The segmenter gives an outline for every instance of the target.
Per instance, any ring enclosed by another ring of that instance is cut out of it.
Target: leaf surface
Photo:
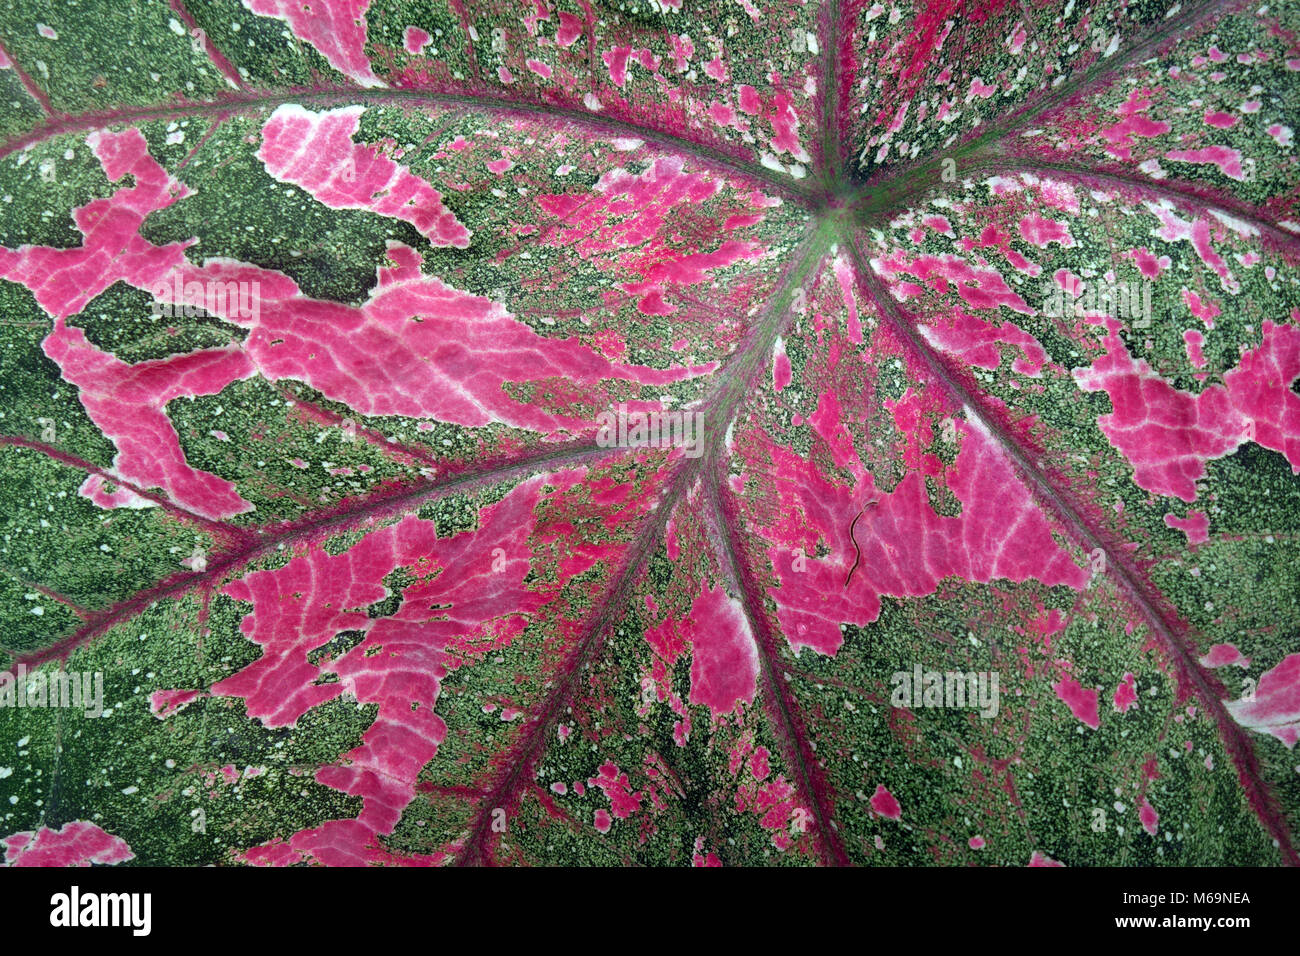
[[[773,3],[325,0],[162,1],[1,10],[0,281],[0,647],[12,676],[0,675],[0,785],[7,863],[18,865],[868,864],[1127,865],[1297,863],[1300,690],[1300,391],[1300,177],[1293,139],[1300,103],[1300,23],[1292,6],[1194,3]]]

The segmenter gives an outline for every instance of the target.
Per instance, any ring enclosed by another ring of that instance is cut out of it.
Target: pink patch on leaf
[[[431,37],[426,31],[414,26],[408,26],[405,30],[403,36],[404,46],[407,52],[413,55],[419,55],[425,46],[429,44]]]
[[[582,20],[574,14],[566,12],[559,12],[559,24],[556,35],[556,45],[563,49],[572,45],[584,33],[584,25]]]
[[[1156,835],[1158,831],[1159,816],[1157,812],[1144,797],[1139,806],[1139,819],[1145,831],[1152,836]]]
[[[352,137],[358,130],[365,107],[355,106],[317,113],[294,104],[280,105],[262,128],[262,142],[257,155],[273,178],[299,186],[324,205],[334,209],[361,209],[410,222],[435,246],[469,247],[470,233],[442,203],[441,196],[429,183],[383,155],[377,147],[353,142]]]
[[[844,640],[839,623],[863,625],[878,619],[881,595],[914,597],[932,594],[944,577],[953,576],[978,583],[998,578],[1085,587],[1089,576],[1052,537],[1050,523],[990,436],[964,422],[957,426],[962,437],[956,462],[948,470],[949,486],[963,507],[958,517],[941,516],[931,508],[921,471],[910,471],[890,493],[875,493],[876,503],[864,510],[865,497],[825,477],[791,452],[773,445],[763,448],[781,477],[776,512],[792,517],[767,529],[768,552],[781,584],[768,591],[776,604],[783,631],[792,648],[804,646],[833,657]],[[803,572],[792,569],[791,549],[798,546],[811,554],[816,538],[808,534],[809,527],[826,542],[833,557],[808,563]],[[865,511],[853,534],[861,551],[859,564],[848,587],[845,583],[856,553],[848,532],[858,511]],[[841,432],[836,421],[825,426]]]
[[[1153,279],[1158,278],[1163,270],[1170,268],[1172,261],[1168,256],[1157,256],[1144,247],[1140,247],[1133,251],[1134,260],[1141,274],[1146,278]]]
[[[706,587],[693,603],[687,621],[691,629],[692,657],[690,699],[691,704],[706,705],[715,716],[734,711],[738,703],[752,703],[756,691],[758,672],[758,650],[740,602],[728,596],[721,588]]]
[[[1023,351],[1023,356],[1012,360],[1013,371],[1032,377],[1037,377],[1048,360],[1046,352],[1037,340],[1014,323],[1008,322],[996,325],[957,307],[945,315],[937,315],[920,329],[927,341],[938,349],[956,356],[969,365],[992,370],[1000,367],[1003,361],[1002,344],[1011,345]]]
[[[1028,867],[1064,867],[1064,864],[1049,857],[1039,851],[1033,851]]]
[[[295,37],[310,44],[335,68],[366,88],[381,87],[386,85],[374,75],[365,52],[367,33],[365,14],[372,0],[330,0],[326,2],[306,3],[301,0],[242,0],[244,7],[253,13],[286,21]]]
[[[613,816],[620,819],[626,819],[639,811],[644,794],[630,791],[628,774],[620,772],[618,766],[611,761],[606,761],[599,769],[599,775],[588,779],[588,785],[600,789],[610,801]]]
[[[1230,715],[1242,726],[1274,736],[1289,749],[1293,748],[1300,737],[1300,652],[1287,656],[1277,665],[1261,676],[1253,699],[1242,699],[1224,704]]]
[[[1196,501],[1196,481],[1205,475],[1205,462],[1229,454],[1250,437],[1262,446],[1284,452],[1295,471],[1300,471],[1300,398],[1288,388],[1300,374],[1300,329],[1263,320],[1261,345],[1244,353],[1238,366],[1224,374],[1224,384],[1208,388],[1198,395],[1180,391],[1158,376],[1145,360],[1134,360],[1128,353],[1114,325],[1106,341],[1107,354],[1087,368],[1073,370],[1074,377],[1084,391],[1107,391],[1114,411],[1097,419],[1099,427],[1134,466],[1134,482],[1153,493],[1175,496],[1188,503]]]
[[[385,862],[428,863],[427,858],[398,856],[382,848],[376,838],[391,832],[415,794],[417,777],[447,735],[447,726],[435,712],[443,679],[465,663],[466,646],[502,646],[523,630],[530,616],[554,597],[524,585],[530,565],[528,545],[535,526],[543,475],[519,484],[503,500],[480,510],[477,530],[441,538],[434,523],[411,515],[396,524],[375,530],[344,552],[334,555],[314,547],[277,570],[254,571],[226,586],[222,593],[252,607],[239,626],[246,637],[263,650],[259,659],[212,687],[212,695],[243,698],[247,714],[269,727],[292,726],[308,711],[347,692],[360,704],[377,704],[376,719],[357,747],[316,771],[317,783],[363,800],[357,819],[337,819],[248,850],[243,857],[253,863],[283,864],[313,859],[327,865],[363,865]],[[411,568],[418,578],[405,588],[400,609],[389,617],[370,618],[364,609],[388,594],[381,580],[398,567]],[[312,662],[307,655],[349,629],[366,633],[364,640],[337,658]],[[508,559],[495,574],[441,574],[448,568],[491,568],[498,548]],[[317,682],[328,673],[338,677],[333,683]]]
[[[1072,677],[1067,676],[1051,686],[1059,699],[1066,704],[1075,718],[1093,729],[1099,728],[1100,722],[1098,701],[1099,695],[1096,689],[1084,688]]]
[[[19,832],[3,838],[6,865],[17,867],[87,867],[93,864],[112,865],[133,859],[134,855],[127,843],[119,837],[111,835],[89,821],[72,821],[57,831],[42,827],[34,833],[30,831]]]
[[[1189,544],[1199,544],[1208,540],[1209,517],[1205,512],[1191,511],[1186,518],[1180,518],[1173,514],[1166,514],[1163,521],[1168,527],[1180,529],[1186,533]]]
[[[608,68],[611,81],[614,85],[622,89],[625,85],[627,73],[627,63],[632,50],[627,45],[613,48],[602,54],[602,59]]]
[[[150,709],[154,716],[160,719],[165,719],[179,711],[200,696],[201,691],[174,689],[154,691],[150,696]]]
[[[1116,159],[1127,160],[1131,159],[1131,150],[1135,144],[1134,137],[1151,138],[1169,132],[1170,128],[1168,123],[1161,121],[1155,121],[1134,112],[1118,123],[1099,131],[1101,135],[1109,144],[1105,151]]]
[[[901,807],[899,803],[889,790],[882,785],[878,785],[875,792],[869,801],[873,810],[878,814],[888,819],[897,821],[901,819]]]
[[[1250,660],[1244,656],[1236,646],[1230,643],[1221,643],[1212,646],[1208,652],[1199,659],[1200,665],[1213,669],[1236,664],[1244,669],[1249,667]]]
[[[557,229],[548,238],[555,247],[577,246],[580,255],[625,249],[637,249],[625,259],[628,271],[642,276],[641,281],[621,283],[623,290],[640,297],[638,308],[645,314],[672,314],[676,309],[662,298],[672,286],[707,282],[710,271],[742,260],[758,258],[763,250],[757,243],[726,238],[716,250],[688,252],[662,235],[666,219],[676,206],[703,202],[716,194],[720,184],[705,173],[685,173],[680,157],[663,157],[636,176],[621,168],[605,173],[595,186],[595,193],[543,195],[538,198],[539,206],[562,221],[565,228]]]
[[[1021,236],[1028,242],[1043,249],[1051,242],[1056,242],[1065,247],[1074,246],[1074,241],[1069,231],[1068,223],[1045,218],[1036,214],[1031,214],[1020,220],[1018,226]]]
[[[253,509],[237,492],[233,483],[212,474],[194,469],[186,462],[178,435],[164,411],[167,403],[177,398],[217,394],[233,381],[250,377],[255,370],[239,346],[209,349],[164,359],[128,364],[92,346],[80,328],[67,327],[60,318],[41,346],[46,355],[62,369],[64,379],[78,387],[82,404],[91,419],[117,447],[110,474],[141,487],[162,489],[173,502],[194,513],[212,519],[224,519]],[[82,485],[82,493],[88,497],[102,491],[102,481],[94,475]],[[97,503],[115,505],[135,502],[97,498]]]
[[[1230,113],[1219,111],[1207,111],[1204,115],[1203,120],[1206,125],[1217,128],[1224,129],[1230,128],[1234,126],[1238,123],[1240,118]]]
[[[169,177],[149,154],[139,131],[93,133],[87,138],[111,181],[130,173],[136,184],[75,210],[74,217],[85,238],[82,247],[0,249],[0,275],[25,284],[48,312],[57,317],[73,314],[117,280],[164,297],[174,306],[200,306],[218,317],[251,330],[242,348],[233,345],[131,366],[94,348],[80,331],[57,323],[42,347],[76,385],[92,418],[119,446],[114,474],[131,483],[166,489],[177,503],[207,517],[227,517],[250,508],[227,481],[187,467],[162,406],[177,396],[215,394],[230,383],[258,372],[271,379],[295,377],[362,414],[402,414],[476,426],[498,420],[516,427],[580,429],[591,424],[588,414],[547,415],[537,403],[511,398],[497,376],[517,375],[519,381],[561,377],[591,385],[604,378],[630,376],[648,384],[666,384],[713,368],[661,370],[612,363],[574,340],[540,336],[487,299],[463,294],[420,272],[420,255],[402,244],[389,243],[390,267],[381,267],[369,300],[361,308],[303,297],[294,281],[276,271],[216,258],[194,267],[183,256],[189,242],[157,247],[137,235],[145,216],[188,194],[184,185]],[[727,243],[717,252],[656,265],[666,277],[701,278],[708,267],[750,253],[745,243]],[[107,495],[99,477],[91,477],[81,492],[102,504],[139,506],[138,495]],[[212,290],[232,285],[253,291],[254,308],[246,312],[223,294],[212,300]],[[496,355],[490,375],[463,360],[464,351],[481,345]],[[353,128],[354,115],[335,131]]]
[[[1241,156],[1240,151],[1221,146],[1213,146],[1194,150],[1179,150],[1169,151],[1164,154],[1167,159],[1196,164],[1212,164],[1217,166],[1222,174],[1235,180],[1244,181]]]
[[[779,393],[792,382],[792,373],[791,364],[787,354],[783,340],[779,336],[774,347],[773,374],[773,386],[775,391]]]
[[[1114,692],[1112,700],[1116,711],[1124,713],[1137,702],[1138,698],[1136,692],[1135,675],[1131,673],[1126,673]]]

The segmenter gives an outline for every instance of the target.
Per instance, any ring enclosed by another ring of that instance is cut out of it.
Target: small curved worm
[[[844,588],[848,587],[852,577],[858,566],[861,558],[861,553],[854,534],[857,522],[865,512],[865,508],[854,517],[849,529],[850,539],[853,544],[855,551],[855,559],[853,564],[847,573]],[[866,502],[866,507],[872,507],[878,503],[877,498]]]
[[[853,574],[857,569],[860,559],[860,550],[854,536],[854,530],[858,521],[864,512],[860,510],[853,520],[850,527],[850,540],[852,541],[855,551],[855,559],[853,564],[847,574],[844,586],[847,589]]]

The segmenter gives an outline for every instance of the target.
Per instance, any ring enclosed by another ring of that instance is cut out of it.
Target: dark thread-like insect
[[[854,531],[857,522],[861,517],[864,512],[860,510],[854,518],[849,530],[850,538],[855,550],[855,559],[846,576],[844,587],[847,588],[853,575],[857,568],[861,557],[859,548],[854,535]]]
[[[865,509],[875,506],[878,502],[876,498],[865,503],[864,509],[859,511],[852,521],[849,531],[850,540],[854,546],[855,552],[855,559],[846,576],[844,587],[848,587],[852,577],[858,566],[861,558],[861,553],[854,534],[857,522],[865,512]]]

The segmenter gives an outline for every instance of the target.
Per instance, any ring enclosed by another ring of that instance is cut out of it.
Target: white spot
[[[1259,231],[1257,227],[1236,218],[1224,212],[1212,208],[1208,211],[1216,218],[1243,237],[1251,237],[1259,235]]]
[[[1150,159],[1139,164],[1139,169],[1154,179],[1162,179],[1168,175],[1162,168],[1158,160],[1154,159]]]

